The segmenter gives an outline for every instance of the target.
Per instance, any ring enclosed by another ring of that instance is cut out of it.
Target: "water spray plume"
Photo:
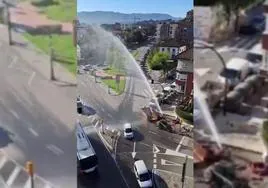
[[[219,148],[222,149],[222,147],[219,136],[217,128],[209,110],[207,103],[204,96],[199,87],[197,82],[195,82],[194,85],[194,99],[200,109],[199,109],[201,112],[204,118],[204,122],[209,128],[212,134],[212,135],[216,142]]]

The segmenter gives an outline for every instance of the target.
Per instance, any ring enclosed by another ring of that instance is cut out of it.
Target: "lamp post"
[[[26,170],[28,174],[30,177],[30,188],[34,188],[34,173],[33,162],[31,161],[27,161],[26,166]]]
[[[194,44],[195,44],[194,48],[199,49],[209,49],[214,52],[219,59],[222,64],[225,70],[226,68],[226,63],[224,59],[220,53],[214,48],[214,46],[204,41],[200,40],[194,40]],[[227,94],[228,82],[227,78],[225,78],[224,91],[224,98],[223,111],[223,115],[226,116],[226,108]]]
[[[54,50],[52,46],[52,35],[49,35],[49,40],[50,54],[50,78],[52,81],[55,80],[54,67],[54,63],[53,59],[54,55]]]
[[[7,0],[3,0],[3,3],[5,6],[6,7],[7,19],[8,33],[9,45],[12,45],[13,44],[12,39],[11,26],[10,15],[9,8],[9,4],[5,1]]]

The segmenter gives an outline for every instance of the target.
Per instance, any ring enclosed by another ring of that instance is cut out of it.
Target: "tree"
[[[170,69],[170,62],[167,60],[169,59],[169,55],[166,53],[160,52],[155,53],[153,56],[150,57],[151,61],[150,60],[149,65],[152,70],[163,70],[164,76],[165,78],[167,74]]]
[[[265,147],[265,151],[263,152],[263,156],[264,162],[268,162],[268,120],[265,120],[263,123],[262,128],[262,132],[261,136],[262,134],[262,139]]]

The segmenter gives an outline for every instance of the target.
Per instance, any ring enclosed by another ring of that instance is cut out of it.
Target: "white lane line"
[[[151,145],[141,142],[139,142],[139,144],[144,145],[149,147],[153,147]]]
[[[16,166],[14,170],[13,170],[6,183],[10,188],[12,184],[18,175],[21,170],[22,169],[18,166]]]
[[[2,168],[7,161],[7,158],[4,156],[3,156],[1,161],[0,162],[0,170]]]
[[[19,115],[13,110],[11,109],[9,109],[10,113],[17,119],[20,119]]]
[[[11,61],[8,67],[9,68],[13,68],[13,67],[17,61],[18,57],[17,59],[17,56],[14,56]]]
[[[45,147],[55,154],[59,156],[60,155],[64,153],[61,149],[54,145],[50,144],[51,145],[48,145]]]
[[[155,159],[157,156],[157,154],[155,152],[153,156],[154,156]]]
[[[36,74],[36,72],[33,72],[28,81],[28,85],[30,86]]]
[[[157,159],[153,159],[153,163],[157,163]]]
[[[185,138],[187,137],[183,136],[175,151],[178,152],[179,152],[180,149],[183,143]]]
[[[152,131],[149,131],[149,133],[157,135],[157,133]]]
[[[133,159],[135,158],[136,154],[136,142],[134,142],[132,155]]]
[[[36,137],[40,136],[39,135],[33,128],[28,128],[29,132],[31,133]]]
[[[157,164],[153,164],[153,168],[156,169],[157,168]]]

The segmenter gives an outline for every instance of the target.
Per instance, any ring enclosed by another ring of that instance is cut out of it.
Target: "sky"
[[[85,11],[111,11],[123,13],[163,13],[168,14],[175,17],[184,17],[186,16],[186,12],[192,9],[193,9],[193,0],[77,0],[77,10],[78,12]]]

